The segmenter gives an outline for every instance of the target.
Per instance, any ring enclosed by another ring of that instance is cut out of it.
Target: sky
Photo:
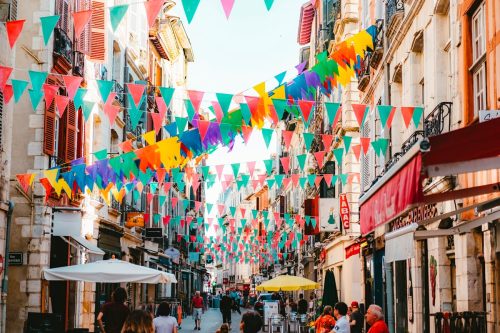
[[[264,0],[236,0],[230,18],[226,19],[220,0],[202,0],[190,25],[183,13],[181,0],[178,0],[175,13],[182,18],[193,48],[195,61],[188,66],[188,89],[204,91],[211,94],[217,92],[254,94],[251,87],[263,81],[267,81],[268,90],[274,88],[277,83],[274,76],[286,70],[289,71],[285,79],[292,78],[298,73],[294,68],[299,62],[299,53],[300,47],[297,42],[298,25],[300,16],[300,7],[309,0],[276,0],[268,13]],[[274,149],[267,149],[260,133],[254,132],[247,146],[238,137],[232,151],[228,152],[227,148],[221,147],[208,158],[207,165],[225,164],[267,159]],[[212,203],[216,202],[221,189],[219,184],[206,191],[207,202]],[[276,147],[276,140],[274,136],[269,147]],[[230,173],[230,167],[226,167],[225,173]],[[257,163],[257,168],[264,168]],[[242,166],[241,171],[246,171]]]

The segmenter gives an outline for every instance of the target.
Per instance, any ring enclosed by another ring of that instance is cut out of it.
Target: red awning
[[[422,188],[422,180],[429,177],[453,175],[462,173],[496,169],[500,168],[500,118],[474,125],[429,138],[430,151],[422,153],[418,143],[414,145],[398,163],[391,169],[366,193],[360,199],[360,221],[362,234],[369,233],[379,226],[389,222],[406,212],[411,208],[423,204],[432,203],[497,192],[499,192],[499,184],[492,184],[435,194],[423,195]]]
[[[304,45],[309,43],[311,34],[312,27],[312,23],[315,15],[315,9],[311,2],[307,1],[301,8],[300,20],[299,21],[298,41],[299,45]]]

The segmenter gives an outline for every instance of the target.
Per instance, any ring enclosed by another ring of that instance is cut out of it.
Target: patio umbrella
[[[281,275],[275,278],[264,282],[255,288],[259,291],[289,291],[306,290],[317,289],[319,286],[319,284],[311,280],[301,277],[286,275]]]
[[[85,264],[46,269],[42,271],[42,277],[47,280],[52,281],[61,281],[61,280],[94,282],[103,283],[119,283],[124,282],[147,283],[153,284],[160,283],[177,283],[176,277],[172,274],[142,266],[136,265],[125,261],[114,259],[102,260],[91,263]]]
[[[333,307],[339,300],[338,297],[335,278],[334,274],[331,270],[327,270],[325,277],[324,287],[323,294],[322,303],[322,307],[329,305]]]

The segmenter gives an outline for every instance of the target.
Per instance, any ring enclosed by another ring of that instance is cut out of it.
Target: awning
[[[388,223],[412,208],[424,204],[434,203],[491,193],[500,192],[500,185],[497,183],[445,192],[424,195],[422,191],[422,180],[429,177],[442,176],[500,168],[500,136],[498,132],[500,125],[500,118],[484,122],[439,135],[428,138],[430,149],[425,152],[420,152],[420,146],[424,146],[423,142],[419,141],[373,186],[360,199],[360,221],[362,234],[370,233],[378,226]]]
[[[315,14],[315,9],[309,0],[308,2],[302,5],[301,10],[299,23],[298,40],[299,45],[304,45],[309,43],[312,29],[312,24]]]
[[[103,256],[105,253],[105,252],[95,245],[81,236],[72,236],[70,237],[82,246],[86,248],[88,252],[94,254]]]
[[[406,260],[415,257],[414,238],[414,233],[417,228],[419,224],[413,223],[399,229],[386,234],[385,237],[385,256],[384,258],[385,262],[390,263],[396,261]]]

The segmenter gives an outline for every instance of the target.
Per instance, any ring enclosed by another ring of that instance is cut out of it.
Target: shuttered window
[[[18,0],[11,0],[10,11],[10,20],[17,20],[18,2]]]
[[[90,60],[96,62],[101,63],[105,62],[106,48],[106,15],[105,0],[92,0],[92,8],[93,12],[91,20],[90,43]]]
[[[76,37],[75,47],[76,51],[86,54],[90,55],[90,39],[91,25],[90,21],[85,27],[81,35]],[[91,0],[77,0],[76,4],[77,6],[77,11],[83,11],[91,9]]]
[[[45,109],[44,120],[44,131],[43,152],[50,156],[55,156],[56,138],[56,110],[55,103],[52,103],[50,107]]]
[[[77,132],[76,136],[77,140],[76,145],[76,158],[80,158],[83,157],[84,147],[84,123],[83,112],[80,108],[79,110],[76,110],[77,116]]]
[[[70,22],[70,14],[69,16],[70,6],[68,0],[56,0],[56,14],[60,15],[60,18],[58,22],[57,27],[64,31],[67,35],[67,36],[71,38],[72,26]]]
[[[65,113],[66,121],[65,142],[64,146],[65,150],[64,155],[64,161],[69,162],[76,159],[77,129],[77,115],[74,104],[71,100]]]

